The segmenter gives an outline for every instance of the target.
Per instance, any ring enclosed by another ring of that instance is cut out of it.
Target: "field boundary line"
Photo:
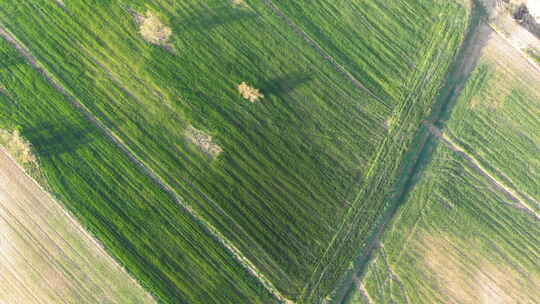
[[[322,46],[299,26],[289,17],[277,6],[276,6],[272,0],[262,0],[266,5],[269,8],[276,14],[285,21],[285,22],[293,31],[299,35],[321,55],[325,59],[330,62],[335,69],[351,81],[354,86],[368,93],[372,97],[384,104],[385,104],[384,100],[375,94],[369,89],[365,86],[342,65],[332,56],[326,52]]]
[[[526,194],[524,194],[519,190],[509,186],[498,178],[482,165],[482,162],[488,163],[482,160],[479,160],[453,139],[448,135],[433,125],[428,123],[425,123],[431,133],[440,141],[451,150],[463,156],[468,161],[470,168],[471,168],[479,173],[486,179],[498,190],[503,193],[510,199],[517,203],[517,205],[509,204],[511,206],[525,212],[535,218],[536,221],[540,222],[540,214],[535,211],[527,202],[529,200],[537,204],[539,203],[535,201]]]
[[[40,63],[37,60],[31,53],[29,49],[12,34],[0,20],[0,37],[2,37],[14,47],[30,64],[35,69],[56,89],[63,94],[80,113],[84,115],[87,119],[97,127],[134,163],[151,179],[164,191],[170,195],[182,208],[212,236],[221,243],[224,248],[233,256],[236,261],[240,264],[254,277],[262,284],[264,288],[278,300],[283,303],[290,304],[295,303],[282,295],[277,289],[238,248],[211,224],[202,218],[194,209],[184,202],[180,195],[149,167],[123,142],[121,138],[117,135],[96,117],[92,113],[92,112],[61,84],[61,82]]]
[[[0,146],[0,154],[2,154],[12,162],[14,166],[18,168],[29,181],[43,193],[44,193],[55,206],[66,218],[67,222],[71,223],[73,228],[82,235],[91,243],[94,245],[98,252],[108,258],[112,263],[116,267],[122,272],[126,274],[132,282],[141,288],[156,304],[157,302],[153,294],[145,289],[138,280],[137,280],[107,251],[101,242],[86,229],[82,225],[71,212],[40,184],[31,176],[27,172],[13,157],[6,149]],[[58,234],[60,238],[64,239],[62,235]]]

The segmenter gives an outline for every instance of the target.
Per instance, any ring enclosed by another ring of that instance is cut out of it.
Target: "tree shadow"
[[[255,13],[250,11],[229,6],[220,6],[222,7],[202,9],[196,11],[188,18],[175,18],[172,23],[174,27],[180,31],[193,29],[200,30],[211,30],[217,27],[247,19],[251,19],[259,16]],[[182,12],[178,12],[178,16],[182,14]]]
[[[289,93],[297,88],[302,85],[312,80],[312,77],[304,73],[298,72],[292,72],[294,73],[285,74],[277,77],[273,79],[268,80],[260,84],[260,88],[261,92],[265,95],[276,95],[285,94]]]
[[[24,128],[22,131],[22,135],[32,143],[33,147],[38,154],[42,156],[52,156],[74,151],[80,147],[88,144],[93,141],[97,132],[96,128],[89,124],[83,125],[77,125],[65,120],[63,121],[58,121],[53,123],[49,122],[43,122],[31,128]]]

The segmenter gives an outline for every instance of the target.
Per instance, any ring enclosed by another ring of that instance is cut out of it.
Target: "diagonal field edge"
[[[483,162],[487,164],[487,162],[474,156],[468,151],[448,135],[429,123],[428,128],[431,134],[435,137],[451,150],[459,154],[467,160],[469,167],[479,173],[483,177],[495,188],[504,194],[513,201],[517,203],[517,205],[509,204],[511,206],[520,210],[535,218],[536,221],[540,222],[540,216],[526,201],[531,198],[526,194],[522,192],[514,186],[509,185],[498,178],[482,165]],[[539,203],[533,200],[534,203],[538,204]]]

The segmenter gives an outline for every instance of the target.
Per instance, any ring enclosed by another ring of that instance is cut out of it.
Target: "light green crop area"
[[[539,295],[537,286],[540,282],[540,268],[537,263],[540,256],[540,225],[530,215],[515,207],[515,203],[487,182],[484,176],[471,169],[467,160],[439,143],[430,163],[422,174],[420,179],[381,240],[379,251],[367,270],[363,282],[369,298],[375,303],[495,303],[499,301],[506,303],[533,303]],[[348,303],[367,303],[361,294],[356,290],[350,294]]]
[[[448,124],[448,133],[459,140],[468,151],[478,156],[487,165],[489,170],[507,184],[516,188],[535,201],[540,203],[540,188],[538,184],[540,177],[540,116],[540,70],[533,69],[523,56],[519,54],[509,58],[497,55],[498,49],[492,44],[486,48],[486,54],[483,58],[481,64],[471,77],[461,96]]]

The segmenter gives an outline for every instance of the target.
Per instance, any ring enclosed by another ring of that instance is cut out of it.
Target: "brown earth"
[[[137,284],[103,249],[61,206],[19,167],[6,151],[0,148],[0,303],[120,303],[155,303],[151,296]]]

